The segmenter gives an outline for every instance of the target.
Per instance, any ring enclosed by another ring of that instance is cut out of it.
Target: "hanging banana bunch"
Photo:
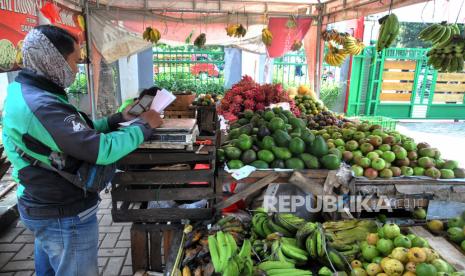
[[[337,49],[339,48],[333,46],[331,42],[330,42],[328,46],[328,51],[324,59],[326,63],[332,66],[336,66],[338,67],[342,65],[348,54],[345,49]]]
[[[155,28],[149,27],[147,27],[145,31],[143,33],[143,39],[147,41],[155,44],[160,40],[161,36],[160,32]]]
[[[291,50],[294,51],[299,51],[301,49],[302,45],[303,45],[301,41],[294,40],[292,47],[291,45]]]
[[[434,47],[440,48],[444,47],[451,42],[454,36],[460,36],[460,30],[457,24],[449,24],[445,21],[439,24],[437,23],[430,26],[422,30],[419,35],[419,39],[426,41],[431,41]]]
[[[263,30],[262,28],[262,39],[263,43],[267,46],[270,46],[272,43],[273,36],[271,32],[270,32],[268,28],[264,28]]]
[[[201,33],[199,36],[198,35],[194,41],[194,45],[199,48],[203,48],[205,47],[206,39],[206,35],[205,33]]]
[[[385,16],[379,19],[378,21],[381,25],[377,42],[376,47],[378,52],[384,50],[382,49],[388,48],[397,37],[399,33],[400,29],[400,27],[398,19],[396,15],[392,13],[390,14]]]
[[[240,23],[234,35],[236,37],[244,37],[246,35],[247,31],[247,29],[241,24]]]
[[[238,27],[239,29],[239,24],[230,24],[232,25],[228,25],[225,29],[226,29],[226,32],[229,37],[234,37],[237,32]]]
[[[427,52],[428,60],[428,65],[430,65],[437,70],[441,72],[457,72],[462,73],[464,69],[465,44],[465,40],[459,35],[455,35],[446,45],[442,46],[437,45],[432,48]]]
[[[357,55],[361,53],[365,46],[362,42],[355,38],[349,35],[350,36],[347,36],[343,45],[344,48],[347,52],[348,53],[352,55]]]

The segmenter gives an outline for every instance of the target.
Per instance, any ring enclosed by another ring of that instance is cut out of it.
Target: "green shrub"
[[[68,93],[72,94],[87,93],[87,78],[85,73],[78,73],[75,80],[68,89]]]
[[[339,82],[325,81],[321,83],[320,94],[320,98],[326,106],[330,109],[333,107],[341,93],[342,87],[340,83]]]

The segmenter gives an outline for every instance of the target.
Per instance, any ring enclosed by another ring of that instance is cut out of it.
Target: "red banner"
[[[73,34],[80,42],[82,56],[85,52],[85,40],[83,20],[81,13],[60,5],[53,5],[59,16],[53,20],[46,17],[50,16],[50,10],[44,15],[39,11],[48,3],[53,3],[49,0],[0,0],[0,72],[18,70],[22,60],[21,48],[23,40],[27,32],[39,24],[39,16],[47,19],[55,25],[67,30]]]
[[[269,56],[273,58],[282,56],[289,51],[290,51],[294,41],[300,42],[308,31],[310,27],[312,19],[308,18],[298,18],[294,20],[290,18],[270,18],[268,25],[269,29],[273,35],[272,45],[267,48]]]

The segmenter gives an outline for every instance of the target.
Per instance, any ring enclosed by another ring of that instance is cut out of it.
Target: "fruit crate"
[[[352,117],[348,118],[349,120],[358,121],[366,121],[370,124],[375,125],[381,125],[384,130],[387,130],[394,131],[396,128],[397,121],[391,118],[382,116],[360,116],[356,117]]]
[[[178,257],[182,252],[184,236],[183,230],[185,225],[177,224],[166,224],[136,223],[132,225],[130,232],[132,265],[133,273],[140,272],[136,275],[147,275],[144,273],[151,272],[164,273],[164,275],[168,275],[176,266],[176,262],[180,258]]]
[[[118,168],[122,171],[118,171],[112,182],[112,217],[115,222],[136,222],[143,223],[166,222],[180,222],[184,220],[198,221],[213,218],[213,205],[219,197],[216,193],[221,193],[221,189],[216,188],[216,166],[215,162],[216,154],[215,145],[205,146],[198,153],[199,147],[195,145],[192,150],[171,150],[140,148],[118,162]],[[177,208],[171,204],[163,208],[150,202],[157,202],[161,204],[165,202],[180,204],[189,204],[203,199],[207,200],[206,208]],[[215,144],[215,137],[210,137]],[[205,168],[197,169],[201,165]]]

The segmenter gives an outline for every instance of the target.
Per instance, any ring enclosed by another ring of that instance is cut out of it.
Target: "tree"
[[[400,31],[399,35],[394,44],[396,47],[409,48],[431,48],[431,42],[426,42],[418,38],[418,34],[424,29],[431,25],[433,23],[428,23],[406,22],[400,22]]]

